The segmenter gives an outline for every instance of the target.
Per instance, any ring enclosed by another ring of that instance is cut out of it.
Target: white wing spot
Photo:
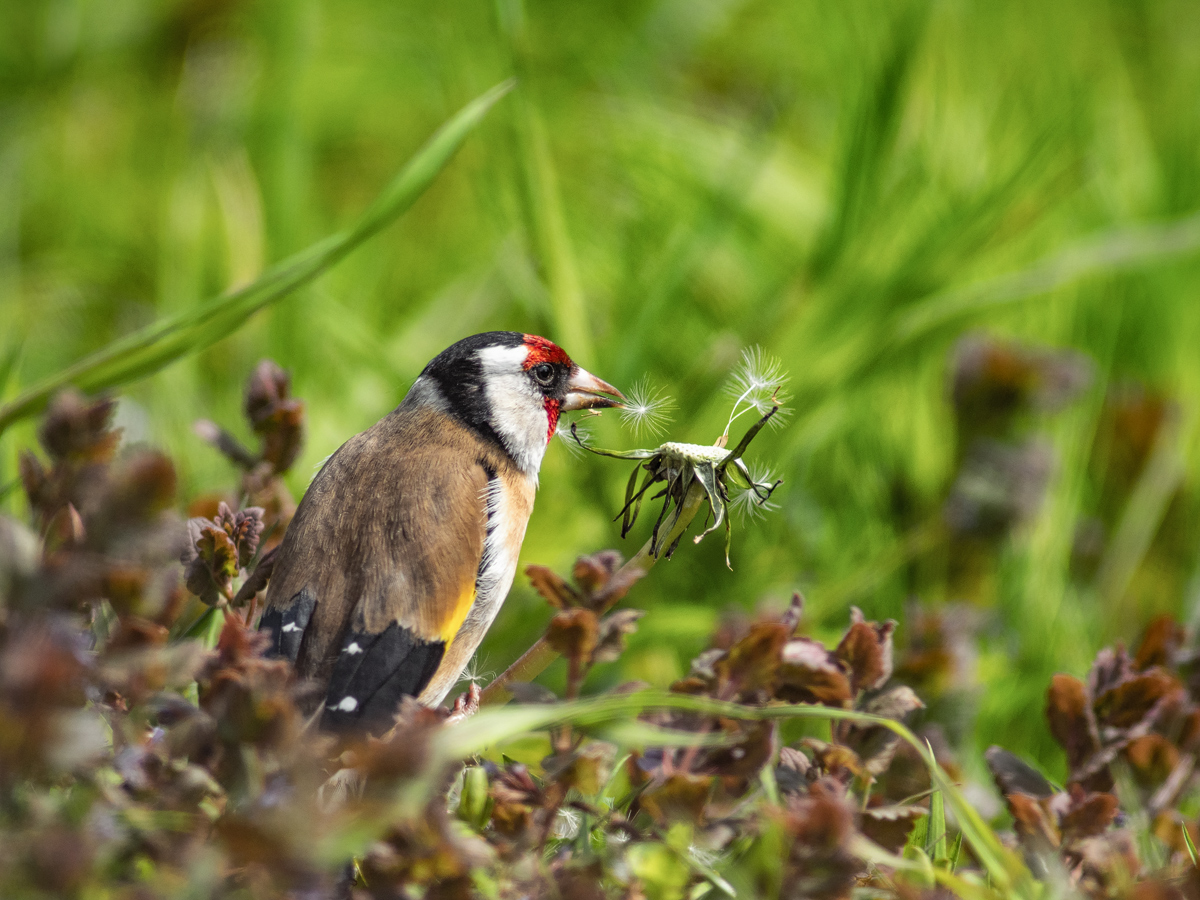
[[[353,696],[345,696],[337,705],[327,707],[335,711],[352,712],[357,709],[358,702]]]
[[[281,631],[285,633],[292,632],[297,632],[302,630],[296,623],[292,622],[287,624],[282,627]]]
[[[352,642],[344,648],[343,652],[351,655],[360,654],[364,652],[357,642]]]

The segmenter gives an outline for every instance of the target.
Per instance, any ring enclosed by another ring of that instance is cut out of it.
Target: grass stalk
[[[546,126],[533,94],[528,73],[529,41],[522,0],[497,0],[496,6],[502,34],[508,44],[513,70],[522,83],[515,95],[512,121],[529,230],[547,287],[553,319],[553,336],[569,349],[573,357],[587,367],[595,364],[593,345],[577,263],[563,209],[562,197]]]

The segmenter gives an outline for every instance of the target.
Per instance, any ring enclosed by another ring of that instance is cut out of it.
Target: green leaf
[[[718,734],[699,734],[664,728],[636,720],[617,721],[589,728],[588,733],[597,739],[612,743],[622,747],[690,747],[713,748],[733,746],[738,740]]]
[[[207,649],[215,649],[225,622],[224,611],[217,607],[209,607],[186,632],[184,638],[200,640]]]
[[[765,795],[768,801],[773,805],[780,806],[783,802],[779,790],[777,781],[775,775],[775,769],[769,765],[762,768],[759,775],[759,779]]]
[[[464,769],[463,781],[457,813],[458,817],[477,831],[481,831],[487,823],[491,807],[491,803],[488,791],[488,780],[486,770],[481,766],[469,766]]]
[[[710,465],[699,465],[694,467],[694,474],[703,487],[714,517],[712,524],[693,540],[697,542],[720,526],[724,520],[725,507],[721,499],[717,484],[717,474],[715,468]]]
[[[924,848],[927,844],[929,832],[929,814],[917,819],[907,839],[903,852],[906,857],[915,858],[916,853],[924,854]]]
[[[642,884],[647,900],[677,900],[682,897],[689,878],[689,865],[671,848],[664,844],[640,843],[632,846],[627,850],[626,856],[630,869]]]
[[[39,413],[59,390],[72,385],[87,393],[95,393],[143,378],[187,355],[198,352],[236,331],[251,315],[318,277],[412,206],[494,104],[512,88],[512,82],[504,82],[469,103],[435,133],[397,175],[349,230],[326,238],[271,268],[251,285],[200,304],[177,315],[165,318],[118,340],[77,363],[42,380],[0,408],[0,434],[16,421]]]
[[[963,840],[963,835],[960,830],[956,836],[953,846],[949,854],[946,867],[947,871],[952,872],[956,870],[960,857]]]

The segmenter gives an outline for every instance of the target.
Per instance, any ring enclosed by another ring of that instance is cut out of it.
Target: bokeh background
[[[1136,637],[1155,614],[1198,615],[1196,407],[1200,392],[1200,15],[1184,0],[867,3],[749,0],[410,2],[384,0],[22,0],[0,6],[0,349],[5,397],[139,327],[250,281],[266,266],[347,225],[436,127],[471,98],[515,74],[520,80],[411,211],[313,285],[285,299],[215,345],[123,390],[126,437],[163,446],[178,459],[185,497],[232,487],[234,470],[190,430],[205,416],[242,435],[241,386],[257,360],[269,356],[288,369],[309,413],[309,442],[290,479],[297,498],[324,456],[393,407],[431,356],[463,335],[494,328],[542,332],[619,387],[645,378],[676,400],[667,439],[712,442],[730,410],[722,388],[744,349],[758,344],[790,373],[787,427],[763,434],[750,456],[785,480],[769,516],[735,523],[731,571],[717,535],[661,564],[627,601],[649,611],[619,670],[595,672],[597,684],[633,678],[669,684],[730,610],[778,609],[802,589],[811,632],[840,633],[853,603],[874,619],[895,617],[908,671],[969,762],[993,740],[1064,771],[1041,714],[1050,673],[1083,674],[1099,646]],[[612,546],[633,554],[650,523],[622,543],[615,524],[629,465],[553,448],[522,559],[565,569],[576,555]],[[521,577],[475,668],[499,672],[538,635],[550,613]],[[16,452],[35,440],[27,422],[0,441],[0,485],[15,479]],[[610,416],[595,429],[598,444],[623,448],[645,444]],[[2,501],[19,512],[19,490]]]

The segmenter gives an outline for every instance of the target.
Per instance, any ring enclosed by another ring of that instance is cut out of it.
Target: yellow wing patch
[[[469,589],[462,593],[457,600],[449,610],[447,618],[442,622],[437,635],[443,640],[448,650],[471,609],[477,594],[473,584]]]

